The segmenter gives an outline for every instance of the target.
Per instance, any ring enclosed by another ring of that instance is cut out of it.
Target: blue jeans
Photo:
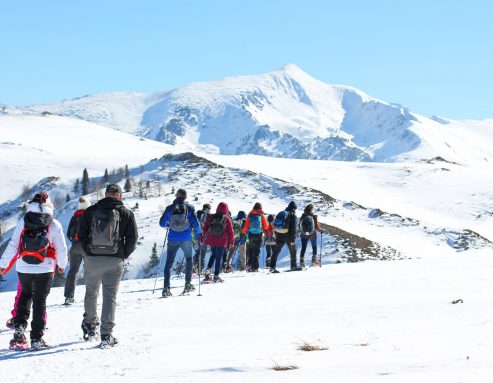
[[[192,276],[192,268],[193,264],[192,255],[192,250],[193,248],[192,241],[185,241],[181,242],[169,241],[167,247],[167,255],[166,262],[164,270],[164,286],[166,287],[170,285],[170,274],[172,266],[173,266],[178,249],[181,248],[184,254],[186,262],[185,275],[185,282],[191,282]]]
[[[316,235],[311,237],[301,237],[301,244],[300,261],[304,259],[305,252],[308,244],[308,241],[310,241],[312,246],[312,255],[315,256],[317,255],[317,239]]]
[[[211,246],[211,258],[214,258],[215,262],[215,266],[214,275],[217,276],[220,274],[222,266],[223,260],[223,256],[225,252],[226,248],[222,247]]]

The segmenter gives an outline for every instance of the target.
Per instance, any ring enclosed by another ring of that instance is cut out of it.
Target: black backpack
[[[102,255],[113,255],[118,253],[120,242],[120,236],[119,232],[120,222],[120,214],[117,209],[107,209],[99,207],[93,213],[90,235],[89,247],[91,254]]]
[[[81,213],[73,216],[71,224],[70,229],[68,233],[68,238],[71,242],[76,243],[78,242],[78,230],[80,222],[81,219],[84,213]]]
[[[52,246],[48,238],[48,228],[54,219],[50,215],[45,213],[42,214],[29,212],[24,216],[24,228],[21,234],[19,246],[20,258],[25,262],[29,264],[36,265],[43,263],[47,257],[54,258],[53,253],[50,251]]]
[[[308,214],[304,214],[301,219],[299,225],[302,235],[308,236],[314,233],[315,231],[315,225],[314,218],[312,215]]]
[[[225,231],[226,223],[226,215],[222,214],[216,214],[212,215],[210,220],[208,232],[211,236],[218,236],[216,237],[222,236]]]

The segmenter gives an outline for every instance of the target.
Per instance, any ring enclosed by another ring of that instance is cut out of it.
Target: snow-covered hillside
[[[389,382],[410,383],[489,382],[493,373],[491,358],[493,354],[492,335],[493,257],[478,254],[470,257],[460,255],[427,257],[420,260],[332,265],[297,273],[283,273],[276,275],[235,273],[225,276],[225,283],[202,287],[202,296],[174,297],[164,300],[151,293],[154,280],[123,281],[118,298],[115,333],[121,344],[110,350],[101,350],[81,339],[84,287],[76,288],[76,305],[63,307],[63,288],[54,288],[48,298],[48,328],[45,337],[53,348],[35,353],[14,352],[7,349],[12,332],[3,330],[0,334],[0,360],[3,378],[13,382],[85,382],[89,381],[120,382],[294,382]],[[14,292],[0,294],[0,304],[5,321],[14,299]],[[303,352],[298,349],[304,342],[329,348],[324,351]],[[183,279],[173,279],[172,291],[175,296],[183,289]],[[273,371],[274,364],[298,367],[290,371]],[[461,298],[464,303],[450,304]]]
[[[79,118],[119,130],[170,144],[191,147],[196,151],[212,152],[224,154],[256,154],[278,157],[387,162],[402,160],[421,160],[440,156],[450,161],[484,163],[493,160],[492,146],[483,144],[492,140],[493,122],[453,121],[440,117],[426,118],[410,111],[402,106],[381,101],[349,86],[326,84],[312,77],[291,63],[281,69],[265,74],[227,78],[222,80],[191,84],[174,90],[157,93],[111,93],[85,96],[57,104],[37,105],[25,108],[1,107],[0,113],[55,114]]]

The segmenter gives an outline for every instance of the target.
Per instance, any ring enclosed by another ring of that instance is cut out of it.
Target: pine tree
[[[151,256],[148,264],[148,268],[151,270],[160,263],[159,262],[159,261],[157,249],[157,243],[154,243],[153,248],[152,246]]]
[[[124,191],[126,192],[130,192],[132,189],[132,184],[130,179],[131,178],[127,177],[124,186]]]
[[[125,178],[129,178],[130,174],[129,176],[129,169],[127,164],[125,165],[124,176]]]
[[[77,195],[79,195],[80,189],[80,182],[78,178],[76,180],[73,188],[73,192]]]
[[[71,198],[69,194],[67,194],[66,197],[66,202],[70,202],[71,200]]]
[[[81,190],[83,196],[89,194],[90,181],[87,169],[85,168],[83,171]]]
[[[105,184],[109,183],[110,178],[109,176],[108,169],[105,169],[105,172],[103,177],[103,181]]]

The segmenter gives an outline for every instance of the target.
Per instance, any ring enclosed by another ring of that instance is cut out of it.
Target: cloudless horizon
[[[331,1],[314,0],[294,1],[223,1],[219,0],[159,1],[142,0],[138,2],[109,0],[102,2],[89,0],[79,3],[59,1],[41,2],[31,1],[3,3],[0,14],[0,33],[3,38],[0,48],[0,104],[24,105],[56,102],[89,94],[118,91],[150,92],[167,90],[193,82],[268,72],[292,62],[312,76],[327,83],[350,85],[385,101],[399,103],[418,113],[429,116],[435,114],[455,119],[493,118],[491,90],[493,86],[493,27],[491,23],[493,2],[473,0],[467,2],[452,0],[398,2],[386,0],[367,2],[363,0]]]

